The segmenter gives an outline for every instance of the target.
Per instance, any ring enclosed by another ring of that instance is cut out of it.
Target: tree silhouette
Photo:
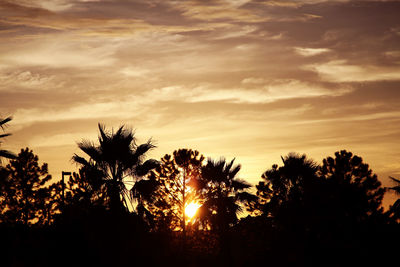
[[[208,221],[213,229],[221,233],[226,231],[227,229],[238,221],[237,215],[242,209],[239,203],[245,203],[254,200],[255,196],[247,192],[246,189],[250,189],[251,185],[244,181],[236,177],[241,168],[241,165],[234,165],[234,159],[228,163],[223,157],[219,160],[213,160],[209,158],[205,166],[202,167],[202,177],[204,186],[203,191],[205,202],[200,208],[200,212],[202,219]]]
[[[284,158],[282,168],[275,165],[261,176],[264,180],[257,185],[257,193],[260,199],[258,208],[263,215],[271,219],[280,239],[287,240],[282,245],[279,241],[273,249],[279,255],[289,261],[281,263],[304,265],[313,264],[326,257],[334,258],[334,261],[342,261],[346,254],[338,254],[344,243],[354,253],[350,256],[354,260],[366,247],[360,245],[365,236],[376,238],[374,230],[376,226],[385,222],[382,213],[381,203],[384,191],[376,177],[361,158],[343,150],[335,153],[335,158],[329,157],[325,159],[320,167],[305,156],[292,154]]]
[[[0,149],[0,164],[1,162],[1,158],[4,158],[13,159],[17,156],[15,154],[7,150],[4,150]],[[10,117],[6,117],[8,118],[2,119],[0,117],[0,129],[1,127],[3,131],[4,129],[4,128],[8,122],[12,120],[12,118]],[[12,135],[8,133],[4,133],[6,134],[0,134],[0,146],[1,144],[1,139],[10,135]]]
[[[390,176],[389,177],[396,185],[392,187],[389,187],[389,189],[394,191],[396,194],[400,194],[400,180]]]
[[[53,220],[52,216],[57,212],[57,201],[55,197],[57,193],[54,185],[47,187],[44,186],[52,178],[48,173],[48,168],[46,163],[39,165],[38,160],[38,156],[34,155],[32,151],[27,148],[22,150],[15,159],[11,160],[4,170],[6,172],[1,199],[2,204],[1,221],[7,223],[18,223],[28,225],[35,223],[40,224],[48,224]]]
[[[96,169],[86,167],[88,166],[84,166],[79,169],[79,173],[73,173],[69,178],[66,188],[65,200],[65,205],[83,209],[89,209],[92,207],[107,207],[107,193],[104,186],[102,185],[101,180],[96,178],[102,174]]]
[[[174,151],[172,156],[167,154],[161,160],[161,165],[150,174],[150,179],[156,182],[157,188],[152,197],[152,202],[149,202],[149,208],[155,216],[159,228],[168,228],[172,230],[181,229],[184,237],[186,233],[186,226],[187,222],[185,212],[185,207],[191,202],[196,202],[200,201],[198,191],[203,186],[200,186],[200,171],[204,157],[197,151],[189,149],[180,149]]]
[[[355,156],[350,152],[344,150],[335,153],[335,158],[329,157],[323,160],[323,164],[319,167],[311,160],[307,159],[305,155],[301,156],[292,154],[283,159],[284,166],[280,167],[273,165],[272,169],[265,172],[262,177],[265,181],[260,182],[257,186],[257,194],[259,195],[262,212],[268,216],[275,216],[284,209],[292,205],[307,204],[304,200],[310,200],[318,198],[318,202],[325,201],[329,207],[342,214],[348,216],[362,220],[371,215],[382,212],[381,202],[385,191],[378,180],[376,175],[372,173],[367,164],[363,163],[362,158]],[[329,209],[326,205],[325,209]]]
[[[292,153],[282,159],[284,165],[281,167],[275,164],[261,176],[264,181],[260,181],[256,186],[259,199],[259,211],[266,216],[276,217],[281,211],[281,207],[289,207],[288,203],[299,204],[304,198],[306,193],[311,191],[316,182],[318,166],[313,160],[307,158],[306,155],[300,155]]]
[[[203,183],[204,186],[203,191],[204,204],[199,209],[199,216],[204,225],[208,225],[217,236],[219,244],[219,264],[223,264],[232,265],[232,259],[230,246],[231,244],[228,229],[238,222],[238,213],[242,211],[241,203],[247,203],[254,200],[255,196],[247,192],[251,185],[237,177],[242,165],[234,165],[234,159],[228,162],[223,158],[216,160],[209,158],[201,170]]]
[[[399,221],[400,217],[400,198],[399,198],[390,206],[388,211],[387,213],[390,217],[396,221]],[[398,196],[400,195],[400,180],[390,176],[389,177],[395,185],[391,187],[388,187],[388,189],[392,191]]]
[[[86,140],[78,143],[78,147],[89,156],[89,161],[75,154],[72,159],[82,166],[89,173],[96,176],[90,178],[92,181],[97,180],[95,184],[104,186],[107,193],[107,200],[109,208],[115,212],[120,212],[124,210],[128,210],[128,205],[127,200],[132,201],[139,196],[135,192],[131,192],[126,186],[126,184],[134,184],[141,180],[149,171],[158,165],[157,161],[151,159],[145,161],[145,154],[150,150],[155,147],[149,139],[145,144],[136,145],[136,138],[131,130],[125,129],[123,125],[115,132],[107,132],[104,125],[100,124],[98,126],[99,130],[98,145]]]
[[[365,220],[370,216],[376,215],[382,213],[383,209],[381,205],[385,190],[381,185],[376,174],[373,174],[371,169],[369,169],[369,165],[364,163],[361,157],[355,155],[345,150],[335,153],[335,158],[329,157],[323,160],[323,164],[320,169],[320,176],[325,179],[329,188],[329,196],[336,199],[336,208],[341,210],[341,213],[350,215],[359,222]]]

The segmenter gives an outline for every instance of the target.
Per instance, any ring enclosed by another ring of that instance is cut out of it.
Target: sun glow
[[[194,217],[198,209],[201,205],[197,203],[193,202],[192,202],[188,204],[187,204],[185,208],[185,215],[186,215],[188,219],[190,219]]]

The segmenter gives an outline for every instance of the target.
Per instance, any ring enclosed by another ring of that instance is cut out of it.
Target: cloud
[[[307,65],[303,67],[306,70],[310,70],[318,73],[323,80],[333,82],[359,82],[391,80],[400,80],[400,67],[396,66],[392,67],[387,67],[368,65],[364,65],[366,66],[348,64],[346,60],[336,60],[334,61],[330,61],[326,63],[319,63]]]
[[[327,89],[297,80],[276,80],[269,84],[260,86],[258,89],[246,89],[244,88],[228,89],[223,90],[207,86],[201,86],[189,89],[179,86],[171,86],[153,90],[150,94],[155,96],[160,100],[178,100],[193,103],[201,102],[220,101],[234,103],[248,103],[252,104],[269,103],[285,99],[308,98],[326,96],[339,96],[351,92],[352,88],[331,89]],[[256,81],[258,85],[262,80],[257,80],[256,78],[244,79],[251,82]]]
[[[128,66],[123,68],[120,70],[120,73],[128,77],[141,77],[146,76],[149,72],[150,74],[150,70],[138,67],[132,66]]]
[[[252,25],[245,25],[247,26],[235,27],[237,29],[228,29],[228,31],[217,37],[215,39],[219,40],[231,38],[235,38],[245,36],[250,34],[257,30],[257,27]],[[233,28],[232,26],[231,28]]]
[[[57,110],[53,110],[50,112],[46,112],[46,108],[40,108],[20,109],[16,111],[14,116],[15,120],[18,124],[28,124],[43,121],[51,121],[55,122],[57,121],[78,120],[89,119],[110,118],[117,117],[122,120],[131,116],[131,114],[138,114],[142,112],[144,99],[136,99],[132,97],[123,101],[103,102],[76,104],[70,107]]]
[[[184,16],[193,19],[207,21],[214,21],[222,19],[229,21],[245,22],[252,23],[258,22],[262,22],[267,20],[267,18],[258,15],[250,10],[240,8],[244,2],[236,5],[234,1],[214,1],[210,2],[194,1],[174,1],[171,5],[172,8],[177,9],[182,11]]]
[[[77,141],[81,140],[83,135],[84,136],[89,134],[85,132],[81,132],[77,133],[57,134],[54,135],[48,136],[34,136],[29,142],[29,146],[32,147],[53,147],[70,145]]]
[[[113,54],[118,46],[120,44],[109,42],[99,45],[98,40],[93,41],[89,39],[83,40],[74,39],[74,35],[64,34],[59,34],[36,40],[29,41],[30,46],[26,46],[26,42],[17,44],[8,52],[10,53],[0,55],[0,58],[3,63],[11,66],[15,65],[24,66],[49,66],[54,68],[69,67],[77,68],[78,69],[84,67],[99,67],[109,65],[114,62]]]
[[[105,122],[108,126],[133,123],[146,136],[154,136],[159,143],[158,154],[168,153],[183,145],[217,157],[221,155],[238,158],[238,162],[249,164],[253,177],[257,178],[272,161],[292,150],[308,153],[320,160],[322,154],[345,147],[351,149],[356,148],[374,155],[378,162],[388,150],[398,151],[399,84],[399,35],[398,10],[400,4],[393,1],[323,1],[317,0],[295,1],[221,0],[211,1],[113,0],[101,1],[67,0],[28,0],[0,1],[0,114],[14,115],[10,130],[13,134],[6,142],[17,149],[28,144],[48,152],[49,165],[68,170],[69,152],[65,160],[52,161],[60,155],[60,145],[70,148],[71,154],[77,140],[87,137],[95,139],[97,121]]]
[[[263,84],[267,82],[265,79],[261,78],[249,77],[250,78],[246,78],[241,81],[242,84]]]
[[[307,48],[295,47],[294,49],[297,54],[304,56],[313,56],[322,54],[331,51],[330,49],[324,48]]]
[[[29,70],[23,71],[24,70],[19,71],[7,72],[1,71],[0,67],[0,90],[9,90],[14,87],[21,88],[30,88],[43,89],[43,86],[53,81],[55,77],[51,75],[45,75],[38,73],[33,73]]]
[[[17,109],[14,115],[16,123],[21,125],[35,123],[42,121],[50,122],[88,119],[95,120],[100,120],[106,118],[117,118],[121,120],[128,119],[134,114],[137,116],[144,114],[155,107],[161,108],[169,106],[168,102],[173,102],[177,105],[202,103],[206,105],[210,103],[217,102],[229,103],[238,105],[243,104],[251,105],[254,104],[267,104],[282,100],[308,98],[340,96],[351,92],[351,88],[332,89],[328,89],[296,80],[278,80],[265,84],[256,84],[260,87],[256,89],[241,88],[231,89],[218,89],[210,85],[201,85],[193,88],[182,86],[172,86],[164,87],[143,92],[139,92],[126,95],[117,100],[111,91],[108,98],[104,96],[103,100],[94,98],[85,103],[78,103],[47,111],[49,107],[43,107],[21,108]],[[107,101],[110,97],[114,101]]]
[[[326,0],[273,0],[269,1],[265,1],[261,2],[263,4],[267,6],[271,6],[284,7],[298,8],[305,5],[315,4],[327,2]],[[350,0],[332,0],[329,2],[348,2],[352,0]]]

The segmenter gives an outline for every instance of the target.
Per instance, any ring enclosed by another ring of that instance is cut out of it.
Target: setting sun
[[[190,219],[194,217],[198,209],[201,205],[197,203],[192,202],[188,204],[185,209],[185,215]]]

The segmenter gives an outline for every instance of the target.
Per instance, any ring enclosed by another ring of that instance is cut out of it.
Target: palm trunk
[[[185,193],[186,187],[186,170],[184,170],[183,184],[182,201],[182,221],[183,239],[183,246],[185,250],[186,232],[186,217],[185,213],[186,197]]]
[[[120,193],[118,189],[117,184],[113,181],[111,185],[110,194],[110,210],[115,213],[120,213],[121,209]]]

